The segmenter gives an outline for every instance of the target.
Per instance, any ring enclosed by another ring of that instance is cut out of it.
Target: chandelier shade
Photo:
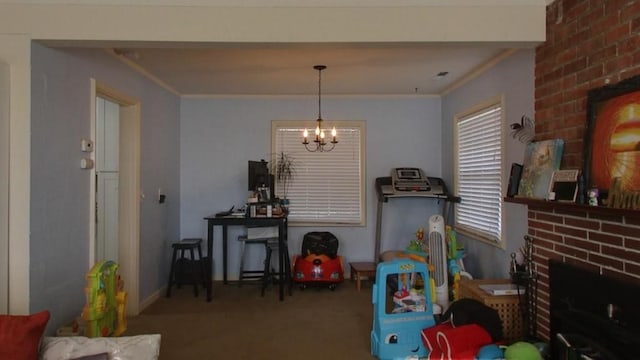
[[[321,97],[322,92],[321,83],[321,76],[322,70],[328,68],[324,65],[316,65],[312,67],[318,71],[318,118],[312,142],[316,145],[314,146],[309,140],[309,133],[306,127],[303,133],[303,140],[302,144],[304,144],[307,151],[312,152],[328,152],[334,149],[336,143],[338,143],[336,130],[334,126],[331,132],[331,141],[327,142],[324,129],[323,128],[323,121],[321,113],[321,104],[322,106]],[[330,147],[326,146],[331,143]]]

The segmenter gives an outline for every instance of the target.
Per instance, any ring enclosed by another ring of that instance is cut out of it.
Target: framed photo
[[[577,197],[578,187],[578,182],[579,170],[555,170],[553,173],[549,186],[549,199],[552,200],[568,202],[575,202]]]
[[[588,189],[593,187],[598,188],[605,198],[611,186],[614,178],[618,178],[618,184],[623,189],[631,191],[640,191],[640,76],[636,76],[617,83],[590,90],[587,99],[587,114],[588,126],[585,137],[584,146],[584,188]]]

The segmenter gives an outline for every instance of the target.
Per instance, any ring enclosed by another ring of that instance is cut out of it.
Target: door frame
[[[119,228],[119,240],[118,249],[119,262],[119,274],[124,281],[124,288],[127,295],[127,304],[126,311],[127,315],[138,315],[140,310],[139,283],[140,269],[140,214],[141,188],[140,184],[141,130],[141,109],[140,101],[118,90],[91,78],[91,137],[95,143],[96,129],[96,97],[100,96],[110,100],[120,105],[120,111],[119,202],[118,216]],[[89,263],[90,268],[95,263],[96,241],[95,211],[96,195],[95,166],[91,174],[90,188]],[[94,158],[96,153],[91,153]]]
[[[0,170],[0,211],[0,314],[7,314],[9,310],[9,173],[4,169],[9,169],[9,159],[10,143],[9,128],[10,72],[9,65],[0,60]]]

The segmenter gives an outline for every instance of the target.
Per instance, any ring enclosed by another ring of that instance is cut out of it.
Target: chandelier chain
[[[328,152],[334,149],[336,143],[338,144],[336,130],[334,126],[331,133],[332,138],[330,148],[324,148],[328,144],[325,140],[325,134],[322,125],[323,121],[321,111],[322,102],[321,97],[322,97],[321,74],[322,70],[326,69],[326,65],[315,65],[313,68],[318,71],[318,117],[315,132],[315,137],[313,141],[316,145],[315,148],[309,146],[310,142],[308,140],[308,129],[304,130],[302,143],[309,152]]]

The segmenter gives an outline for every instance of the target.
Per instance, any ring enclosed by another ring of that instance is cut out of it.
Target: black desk
[[[291,295],[291,269],[284,269],[284,256],[286,256],[285,247],[287,244],[287,217],[260,217],[252,218],[232,216],[218,217],[211,215],[204,218],[207,222],[207,256],[209,260],[209,274],[213,273],[213,254],[214,226],[222,226],[223,233],[222,238],[223,272],[223,280],[224,284],[228,284],[227,274],[228,232],[228,226],[252,226],[257,227],[274,226],[278,226],[278,230],[279,248],[278,252],[279,274],[285,274],[279,277],[279,295],[281,302],[284,298],[284,284],[288,282],[290,295]],[[207,301],[211,301],[212,293],[212,285],[210,281],[207,284]]]

